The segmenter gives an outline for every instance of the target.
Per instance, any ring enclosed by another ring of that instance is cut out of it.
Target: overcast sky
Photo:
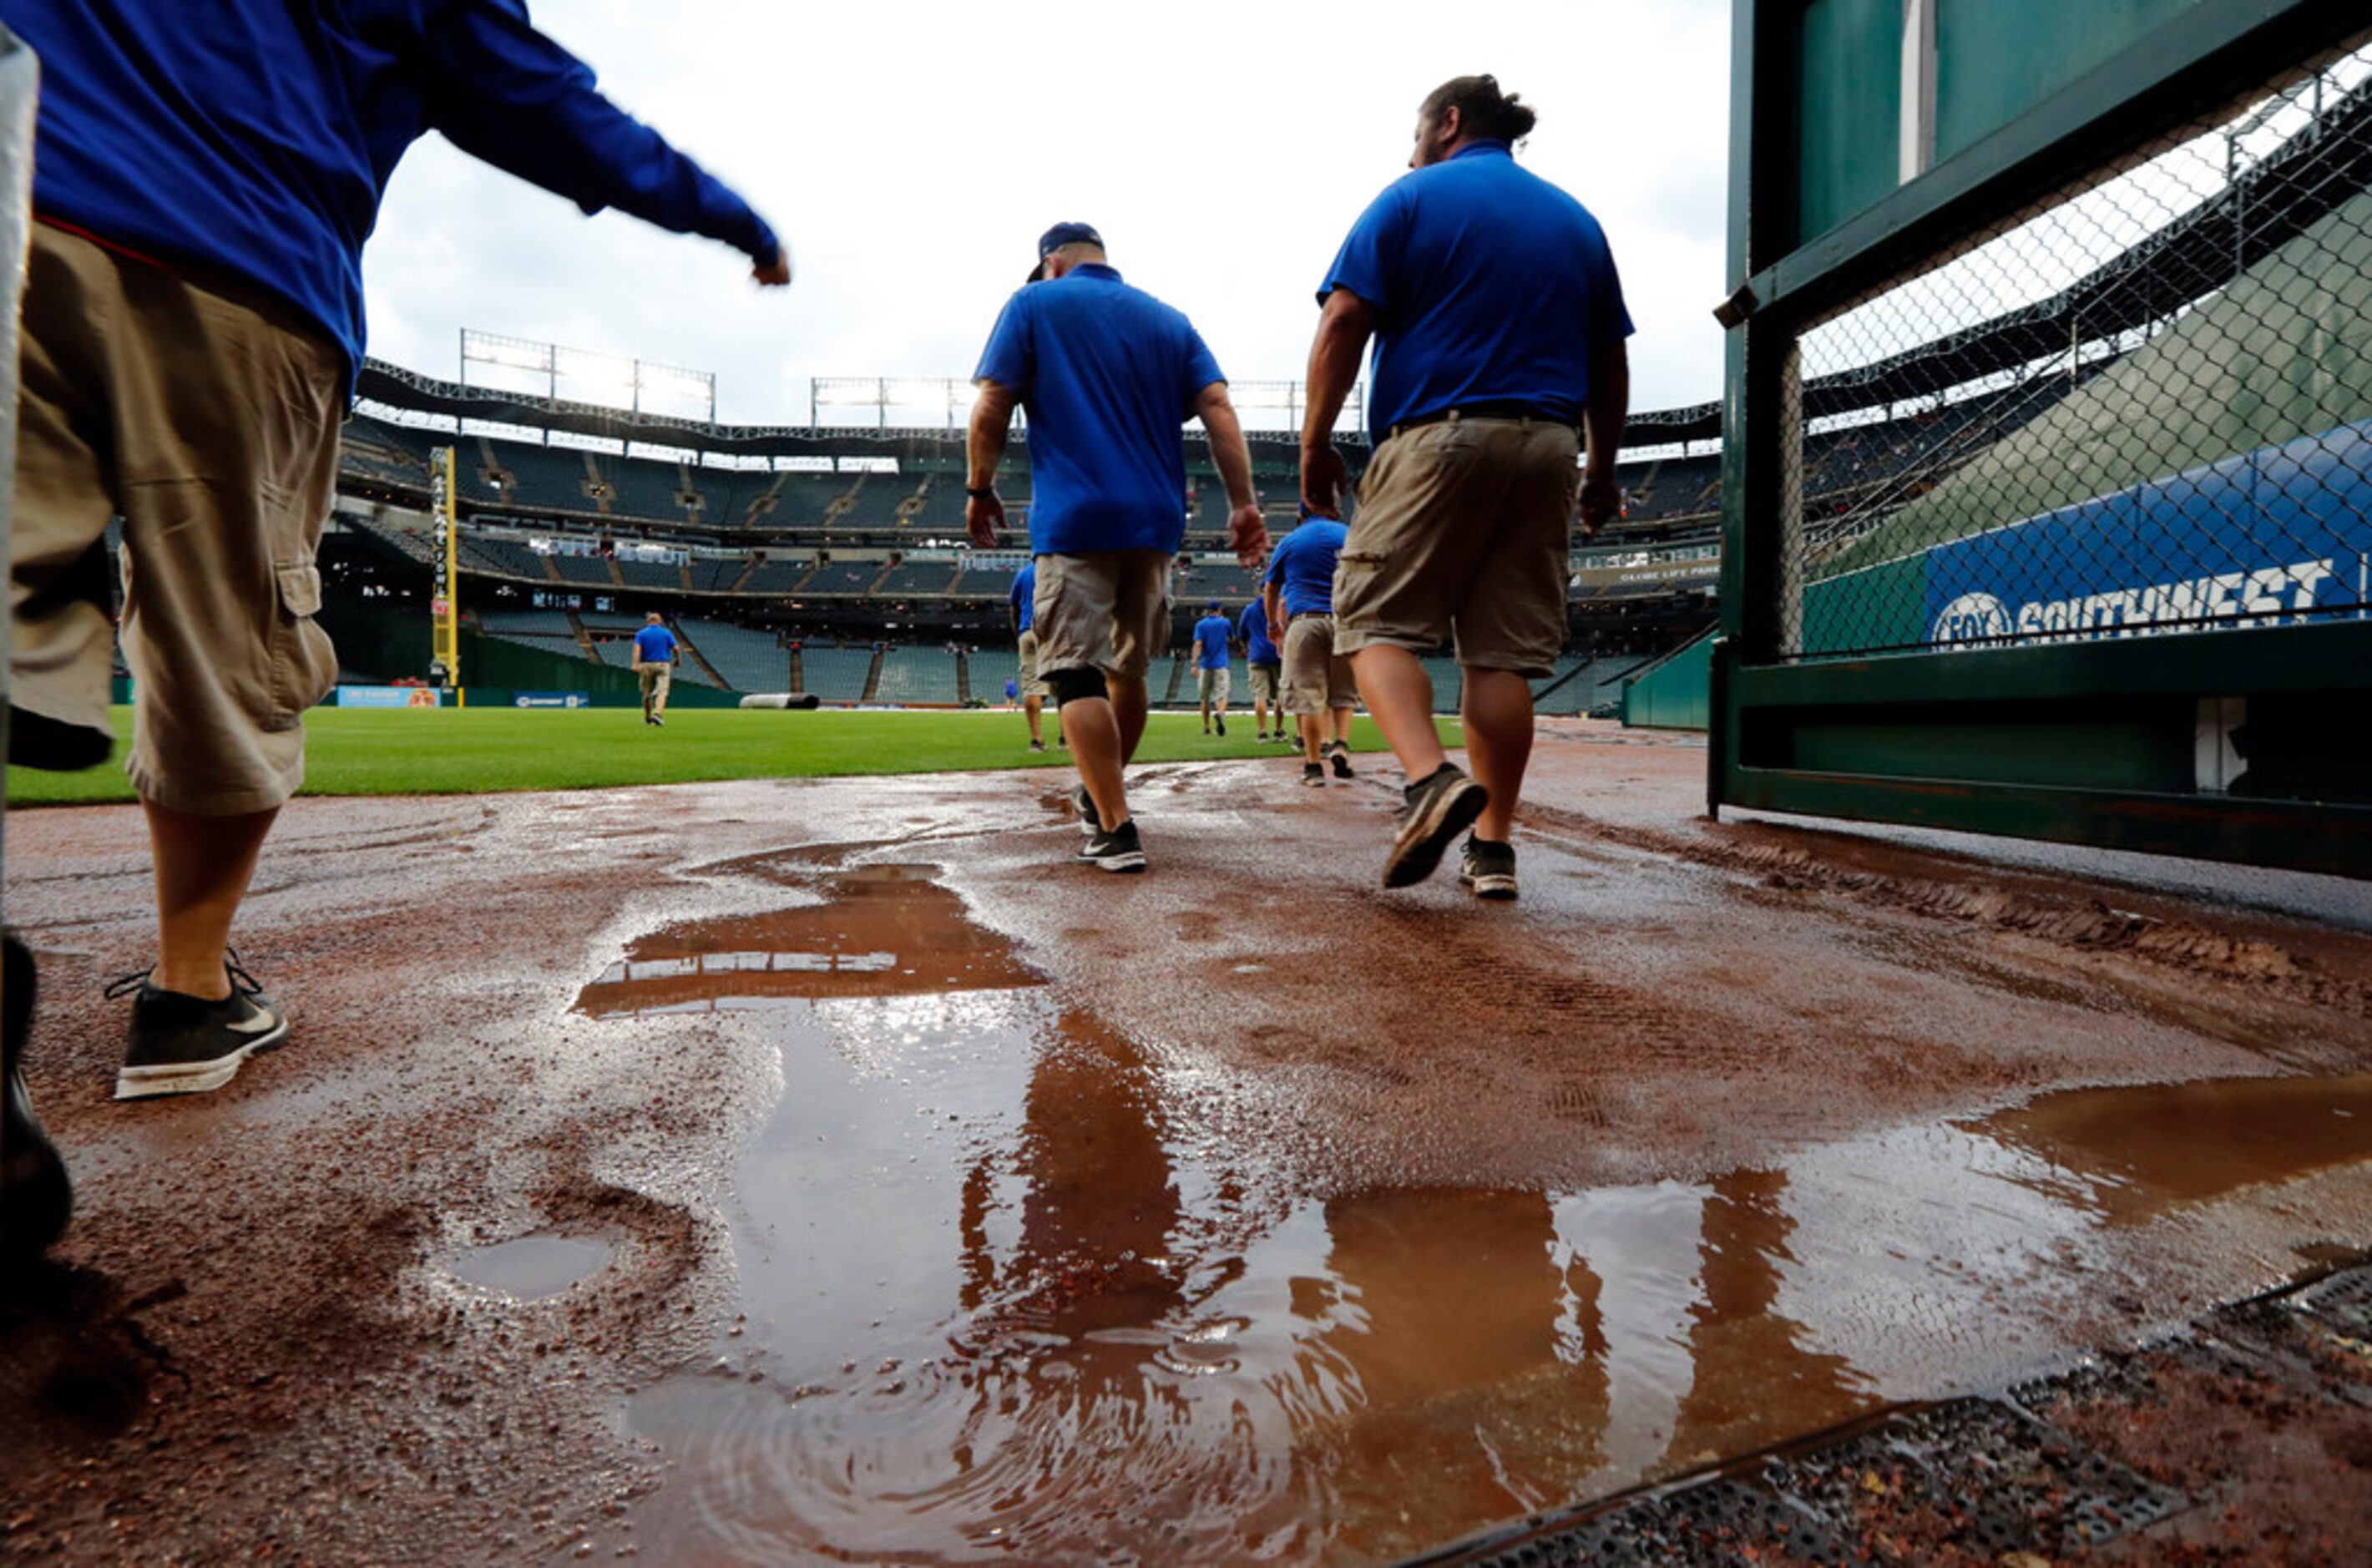
[[[780,0],[537,0],[537,23],[594,66],[605,92],[747,197],[792,246],[798,275],[790,290],[758,291],[738,255],[715,242],[670,236],[613,213],[587,221],[569,204],[425,139],[398,169],[365,261],[373,354],[436,376],[454,376],[463,326],[714,371],[725,422],[805,423],[811,376],[968,377],[996,311],[1033,262],[1035,237],[1052,221],[1097,224],[1122,273],[1191,315],[1234,381],[1300,378],[1316,318],[1313,292],[1345,230],[1375,192],[1403,170],[1418,101],[1447,76],[1486,70],[1538,110],[1540,125],[1518,157],[1595,211],[1611,239],[1634,318],[1634,409],[1717,399],[1722,342],[1709,311],[1728,291],[1723,274],[1729,0],[1467,0],[1463,5],[1324,6],[1307,0],[1204,0],[1197,5],[780,4]]]

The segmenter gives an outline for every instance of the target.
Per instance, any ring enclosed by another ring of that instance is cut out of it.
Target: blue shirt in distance
[[[1338,558],[1348,532],[1346,526],[1339,521],[1313,516],[1301,521],[1279,541],[1273,552],[1265,581],[1281,586],[1281,596],[1287,617],[1308,613],[1330,614],[1332,610],[1332,591]]]
[[[1017,572],[1010,592],[1010,602],[1016,617],[1017,633],[1027,633],[1034,628],[1035,566],[1033,561]]]
[[[1137,549],[1175,552],[1183,540],[1187,510],[1182,428],[1205,388],[1226,377],[1185,315],[1129,285],[1109,265],[1087,262],[1055,279],[1026,285],[1006,302],[984,349],[973,380],[993,382],[1017,394],[1028,414],[1032,494],[1029,523],[1032,552],[1071,554]]]
[[[36,212],[170,265],[184,262],[246,281],[285,299],[339,344],[351,377],[362,365],[365,332],[360,259],[390,174],[411,144],[434,129],[463,151],[574,202],[589,215],[610,206],[669,229],[716,238],[765,262],[779,250],[774,235],[744,201],[597,91],[592,70],[532,28],[524,0],[351,0],[296,6],[285,0],[33,0],[7,6],[7,23],[41,58],[34,196]]]
[[[1579,425],[1589,392],[1590,351],[1627,337],[1633,331],[1608,243],[1596,218],[1568,193],[1518,166],[1505,141],[1478,141],[1446,160],[1408,173],[1383,191],[1358,219],[1328,271],[1318,298],[1345,287],[1378,311],[1369,401],[1371,442],[1379,446],[1396,423],[1476,402],[1520,403]]]
[[[1196,665],[1197,668],[1218,669],[1228,668],[1230,629],[1228,621],[1222,616],[1213,612],[1199,620],[1194,628],[1194,636],[1198,648]]]
[[[637,661],[646,663],[666,663],[674,660],[677,649],[677,639],[666,626],[646,624],[635,633],[634,640]]]
[[[1238,631],[1247,646],[1247,663],[1253,665],[1274,665],[1282,663],[1280,652],[1271,638],[1264,604],[1261,597],[1255,596],[1238,619]]]

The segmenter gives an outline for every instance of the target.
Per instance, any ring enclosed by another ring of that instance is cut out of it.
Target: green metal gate
[[[2372,40],[2361,5],[2288,0],[1736,0],[1730,258],[1741,285],[1729,302],[1722,625],[1713,661],[1712,803],[1955,828],[2372,876]]]

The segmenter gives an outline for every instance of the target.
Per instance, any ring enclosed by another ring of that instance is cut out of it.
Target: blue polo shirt
[[[1412,171],[1385,189],[1355,223],[1318,293],[1320,303],[1336,288],[1346,288],[1378,311],[1369,406],[1371,442],[1380,445],[1395,423],[1476,402],[1516,403],[1578,425],[1588,397],[1590,352],[1633,332],[1610,250],[1595,216],[1564,192],[1517,166],[1506,141],[1480,141],[1439,163]]]
[[[634,640],[636,660],[646,663],[665,663],[674,660],[677,649],[677,640],[670,631],[663,625],[646,625],[635,633]]]
[[[1010,602],[1016,617],[1017,633],[1027,633],[1034,628],[1035,568],[1034,561],[1016,573],[1010,593]]]
[[[1194,637],[1198,647],[1196,668],[1205,669],[1220,669],[1228,668],[1230,660],[1229,650],[1230,626],[1224,617],[1215,613],[1201,619],[1194,627]]]
[[[779,249],[773,233],[740,198],[599,93],[590,69],[531,27],[524,0],[341,0],[337,5],[289,5],[286,0],[13,0],[5,19],[41,59],[34,210],[135,254],[242,280],[280,297],[322,329],[344,353],[350,376],[362,363],[365,331],[360,258],[390,176],[410,144],[434,129],[465,152],[573,201],[587,215],[610,206],[673,230],[703,233],[766,261]]]
[[[1332,591],[1338,558],[1347,534],[1346,526],[1339,521],[1314,517],[1303,520],[1283,538],[1273,550],[1265,581],[1281,586],[1281,596],[1287,617],[1308,613],[1328,614],[1332,612]]]
[[[1246,644],[1248,663],[1251,665],[1275,665],[1281,663],[1281,656],[1270,634],[1264,604],[1257,595],[1242,613],[1238,624],[1238,633]]]
[[[1185,315],[1124,282],[1108,264],[1077,265],[1063,277],[1025,286],[1007,301],[992,332],[973,377],[1017,393],[1027,412],[1033,499],[1028,521],[1033,552],[1067,554],[1139,549],[1177,552],[1186,523],[1186,484],[1181,429],[1204,389],[1226,377]]]

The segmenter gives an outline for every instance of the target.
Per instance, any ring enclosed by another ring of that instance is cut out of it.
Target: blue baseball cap
[[[1090,244],[1101,249],[1104,243],[1099,232],[1090,225],[1079,222],[1057,223],[1041,236],[1038,247],[1039,261],[1025,282],[1041,281],[1045,259],[1056,250],[1066,245],[1081,243]]]

